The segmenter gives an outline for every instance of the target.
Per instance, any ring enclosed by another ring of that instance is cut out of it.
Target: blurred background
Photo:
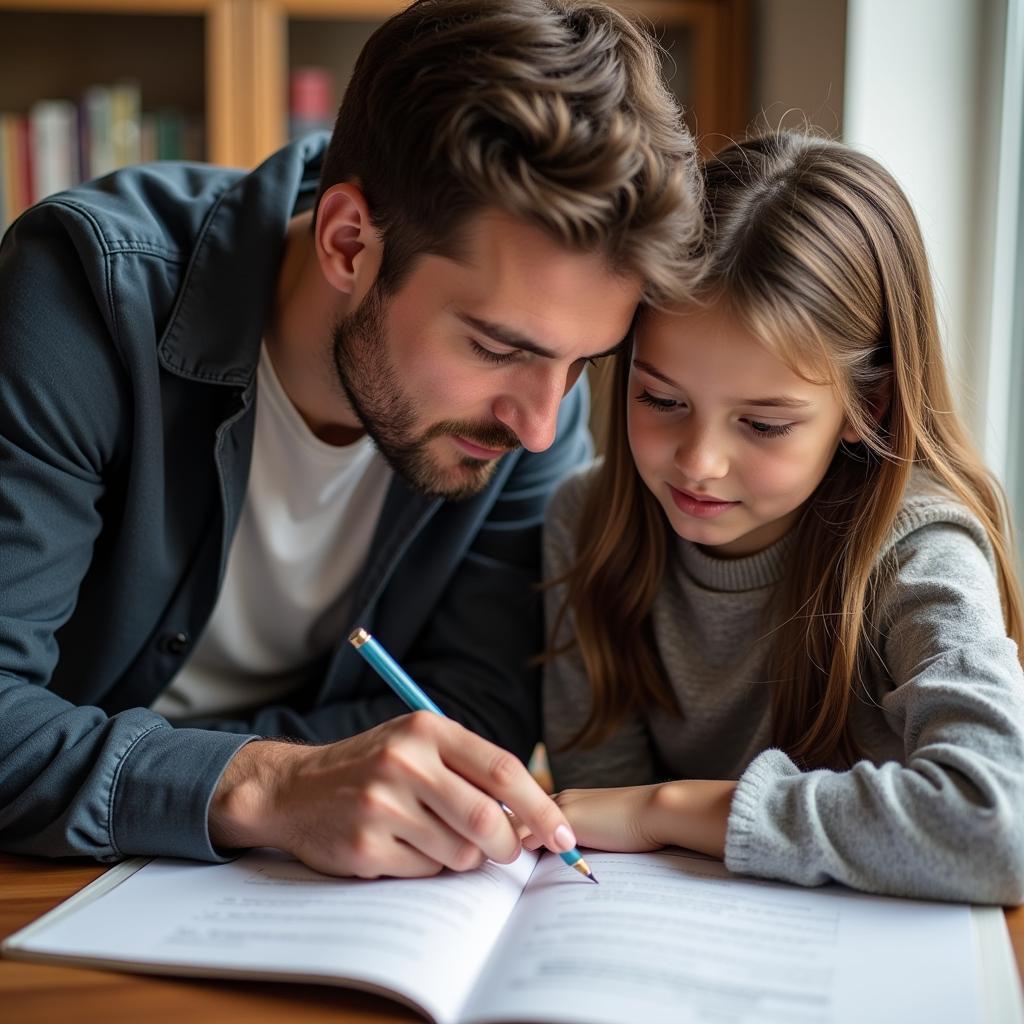
[[[650,25],[664,47],[666,73],[706,153],[753,128],[810,125],[869,152],[890,168],[908,192],[921,221],[931,256],[959,402],[986,459],[1010,492],[1019,538],[1024,530],[1024,422],[1017,399],[1024,370],[1024,0],[624,0],[616,5]],[[294,135],[330,126],[356,55],[375,25],[404,5],[392,0],[0,0],[0,229],[42,196],[124,164],[153,159],[195,159],[251,167]]]

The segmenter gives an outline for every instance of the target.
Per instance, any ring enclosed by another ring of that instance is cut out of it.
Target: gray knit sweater
[[[645,784],[667,779],[738,779],[727,828],[725,864],[738,872],[813,886],[835,880],[859,889],[895,895],[1006,904],[1024,902],[1024,680],[1015,645],[1005,634],[989,543],[979,522],[917,474],[887,547],[898,568],[880,589],[878,648],[859,684],[853,712],[855,735],[867,757],[847,771],[801,771],[784,753],[770,745],[770,689],[764,678],[769,639],[764,636],[763,613],[793,553],[792,535],[756,555],[727,561],[677,538],[652,613],[657,646],[682,712],[678,717],[659,712],[634,717],[598,748],[556,751],[587,717],[591,693],[575,651],[547,665],[544,697],[545,734],[557,788]],[[593,469],[567,479],[549,506],[545,532],[545,571],[548,578],[562,574],[574,558],[576,518]],[[564,597],[560,586],[547,592],[548,623]],[[559,640],[571,635],[571,617]]]

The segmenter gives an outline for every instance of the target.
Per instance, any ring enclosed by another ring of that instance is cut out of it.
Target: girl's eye
[[[639,395],[636,396],[636,401],[648,406],[660,412],[665,412],[670,411],[675,408],[680,404],[674,400],[658,398],[645,389],[642,389]]]
[[[760,421],[752,420],[748,420],[747,422],[754,436],[760,438],[769,438],[785,436],[789,434],[793,428],[793,424],[768,424]]]
[[[519,354],[517,350],[501,353],[493,351],[480,344],[475,339],[469,339],[470,346],[473,352],[482,359],[493,364],[502,365],[506,364],[515,360]]]

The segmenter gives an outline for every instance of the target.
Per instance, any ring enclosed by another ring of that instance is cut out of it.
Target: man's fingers
[[[518,816],[509,810],[506,811],[509,821],[521,842],[528,836],[532,834],[530,827],[519,819]]]
[[[444,866],[461,872],[478,866],[485,857],[504,864],[514,860],[521,850],[520,836],[529,835],[552,850],[564,851],[576,843],[565,816],[517,758],[450,720],[421,711],[395,720],[359,736],[322,748],[312,748],[301,766],[307,770],[293,773],[281,814],[290,838],[287,848],[316,869],[336,874],[413,877],[435,874]],[[518,817],[511,821],[501,803],[515,810]]]
[[[438,874],[445,867],[442,863],[403,841],[396,839],[390,843],[382,859],[383,869],[375,875],[364,875],[361,877],[429,877]]]
[[[443,762],[466,781],[512,809],[518,820],[540,839],[543,845],[556,852],[566,851],[575,845],[575,838],[564,814],[514,755],[462,728],[461,736],[446,732],[439,749]]]
[[[452,829],[427,806],[421,804],[418,814],[396,827],[395,836],[425,856],[451,870],[461,872],[479,867],[486,858],[486,854],[477,843]]]
[[[518,838],[498,802],[462,777],[444,763],[442,750],[468,740],[491,746],[453,721],[423,712],[416,712],[394,727],[401,730],[400,741],[391,743],[378,753],[378,769],[388,781],[388,789],[416,800],[414,807],[403,802],[401,820],[391,825],[395,832],[417,845],[431,841],[426,808],[462,840],[474,844],[485,856],[500,862],[512,861],[520,850]],[[453,851],[449,848],[429,851],[449,858],[454,856],[458,863],[471,860],[470,854],[460,846]]]
[[[401,840],[381,837],[379,841],[358,843],[332,847],[322,843],[298,844],[292,852],[306,865],[324,874],[346,877],[354,876],[367,879],[383,877],[428,877],[440,873],[444,865]]]
[[[424,790],[420,795],[421,800],[454,832],[480,849],[486,857],[500,863],[507,863],[515,859],[520,849],[518,835],[507,815],[498,802],[454,772],[443,766],[434,785]]]

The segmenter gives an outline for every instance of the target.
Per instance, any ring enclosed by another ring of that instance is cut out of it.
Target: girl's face
[[[766,349],[723,304],[673,313],[645,312],[638,328],[628,388],[628,433],[633,456],[642,479],[661,504],[676,534],[726,557],[738,557],[759,552],[781,538],[796,521],[802,507],[823,478],[841,439],[853,442],[859,437],[847,422],[833,386],[807,382]]]

